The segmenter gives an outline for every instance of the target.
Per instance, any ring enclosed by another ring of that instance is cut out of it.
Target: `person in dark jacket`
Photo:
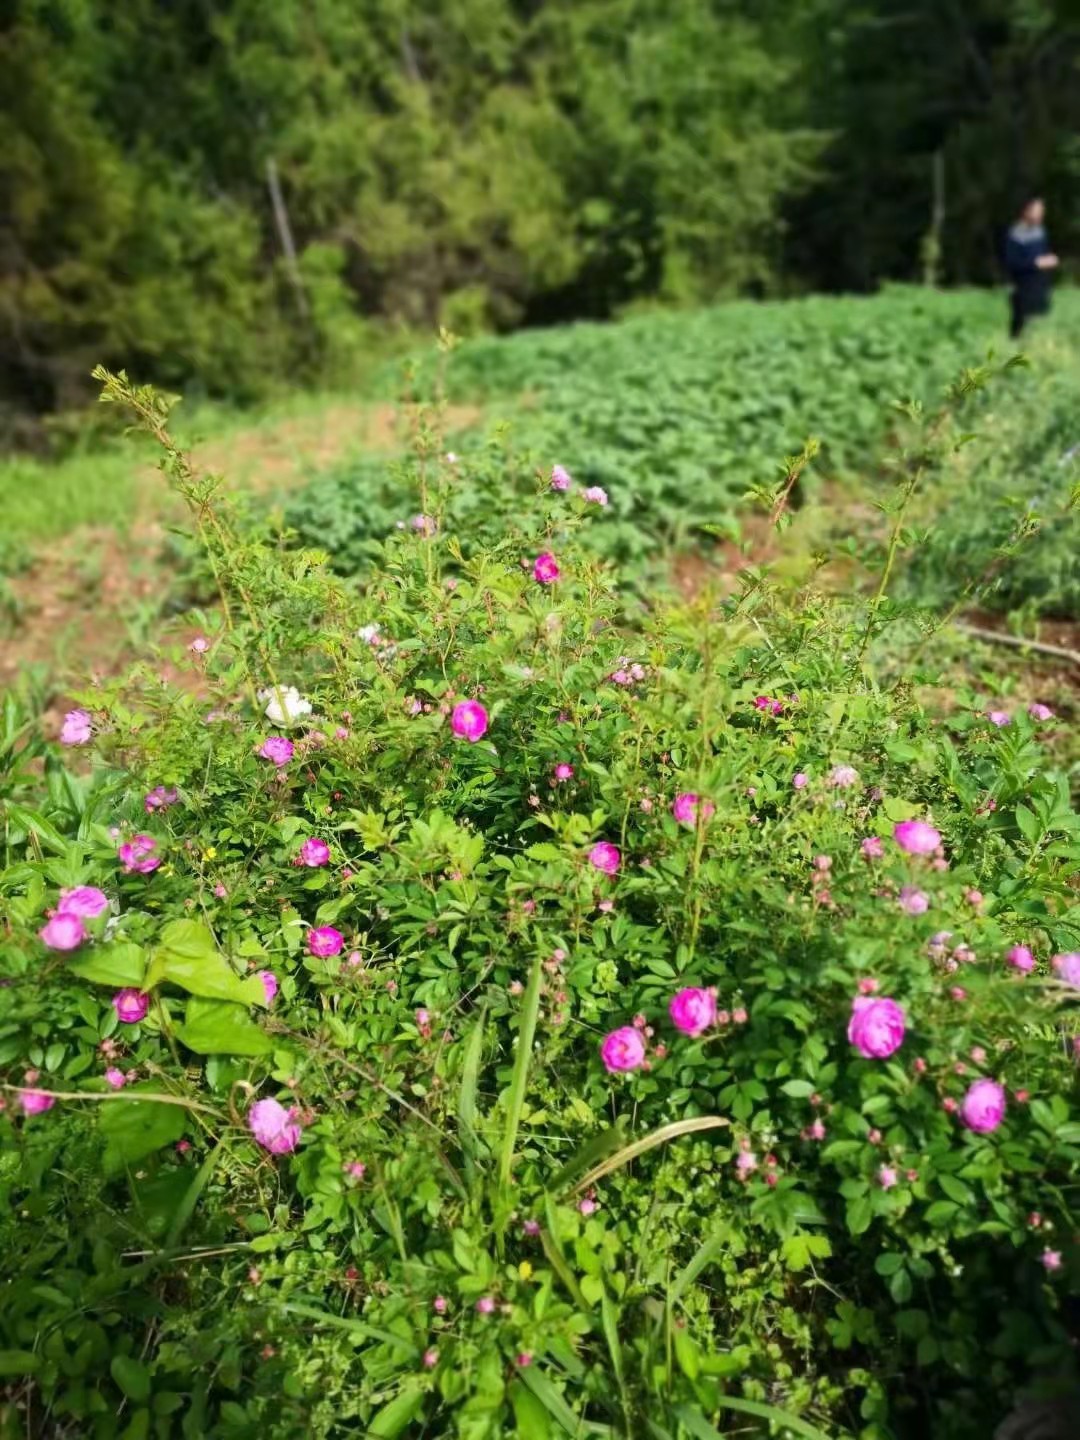
[[[1044,223],[1045,207],[1041,198],[1031,197],[1008,232],[1005,251],[1005,264],[1012,284],[1010,336],[1017,339],[1030,317],[1048,312],[1050,305],[1051,273],[1058,265],[1058,257],[1051,252]]]

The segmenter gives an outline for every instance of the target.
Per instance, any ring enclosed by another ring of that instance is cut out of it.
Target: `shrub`
[[[887,612],[805,591],[788,603],[751,572],[734,598],[634,605],[580,540],[602,510],[542,478],[501,532],[471,546],[446,523],[470,473],[421,447],[415,524],[389,536],[362,590],[332,577],[318,559],[238,538],[228,513],[170,445],[162,402],[110,377],[105,395],[133,406],[166,447],[166,470],[191,506],[223,590],[222,618],[183,660],[198,681],[177,690],[149,672],[89,692],[64,731],[88,770],[24,734],[10,708],[4,764],[3,1206],[2,1336],[8,1432],[204,1436],[713,1436],[751,1424],[806,1435],[986,1437],[1019,1386],[1074,1368],[1063,1302],[1078,1267],[1070,1208],[1080,1168],[1075,1096],[1076,968],[1080,934],[1074,900],[1077,819],[1040,743],[1053,718],[986,716],[992,698],[960,694],[947,712],[872,670]]]

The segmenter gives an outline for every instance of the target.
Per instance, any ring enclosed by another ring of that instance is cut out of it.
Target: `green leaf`
[[[561,1394],[545,1374],[533,1366],[520,1372],[520,1378],[545,1408],[550,1416],[571,1436],[578,1436],[581,1428],[577,1418]]]
[[[118,988],[142,988],[146,969],[145,953],[141,947],[129,942],[119,942],[114,944],[96,947],[85,955],[69,963],[66,969],[72,974],[91,982]]]
[[[14,1377],[32,1374],[40,1368],[41,1357],[32,1352],[21,1350],[0,1350],[0,1377]]]
[[[761,1418],[808,1440],[831,1440],[827,1434],[800,1418],[778,1408],[764,1403],[726,1395],[718,1395],[715,1401],[718,1407],[732,1410]],[[696,1440],[723,1440],[721,1434],[699,1412],[681,1404],[675,1408],[675,1415]]]
[[[146,1366],[132,1357],[117,1354],[110,1362],[110,1371],[117,1385],[129,1400],[140,1404],[148,1401],[151,1391],[151,1376]]]
[[[193,996],[187,1003],[184,1022],[177,1029],[177,1038],[189,1049],[198,1054],[230,1054],[252,1056],[263,1055],[274,1051],[275,1043],[255,1022],[246,1007],[231,1001],[210,999]]]
[[[144,989],[168,981],[198,996],[232,1001],[247,1005],[266,1005],[265,990],[257,974],[243,979],[237,975],[220,952],[209,928],[193,920],[175,920],[163,927],[144,982]]]
[[[395,1440],[417,1416],[423,1405],[424,1390],[414,1381],[409,1388],[404,1389],[391,1401],[379,1410],[368,1425],[365,1433],[380,1440]]]
[[[805,1098],[814,1093],[814,1087],[809,1081],[798,1079],[793,1079],[786,1082],[781,1088],[783,1094],[795,1098]]]
[[[104,1169],[107,1174],[115,1174],[149,1154],[179,1139],[185,1127],[185,1112],[182,1106],[137,1098],[141,1086],[125,1088],[122,1099],[113,1100],[101,1106],[99,1128],[105,1140]]]
[[[513,1410],[519,1440],[550,1440],[551,1430],[547,1411],[538,1398],[519,1381],[514,1381],[509,1388],[509,1396]]]

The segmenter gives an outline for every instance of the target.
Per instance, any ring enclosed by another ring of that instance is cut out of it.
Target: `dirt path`
[[[87,675],[112,673],[146,649],[151,639],[162,631],[161,597],[168,580],[167,540],[170,525],[183,525],[183,513],[156,470],[148,466],[140,477],[138,510],[127,531],[82,527],[37,553],[28,571],[8,582],[14,608],[13,634],[0,640],[0,691],[12,683],[23,666],[45,671],[50,690],[82,685]],[[229,491],[265,494],[295,487],[350,454],[392,454],[406,447],[411,416],[399,406],[338,403],[318,412],[258,424],[196,447],[190,456],[198,469],[224,473]],[[445,416],[448,433],[476,422],[480,412],[472,407],[451,407]]]

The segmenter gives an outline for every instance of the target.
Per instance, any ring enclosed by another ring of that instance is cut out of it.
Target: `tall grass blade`
[[[658,1146],[683,1135],[730,1125],[727,1117],[705,1116],[670,1123],[629,1144],[587,1172],[574,1187],[575,1192],[579,1192],[588,1188],[599,1180],[641,1155]]]
[[[514,1151],[523,1108],[539,1010],[542,974],[542,961],[539,950],[533,961],[522,1009],[515,1062],[511,1082],[505,1131],[503,1136],[500,1166],[500,1180],[504,1186],[509,1186],[512,1178]]]

